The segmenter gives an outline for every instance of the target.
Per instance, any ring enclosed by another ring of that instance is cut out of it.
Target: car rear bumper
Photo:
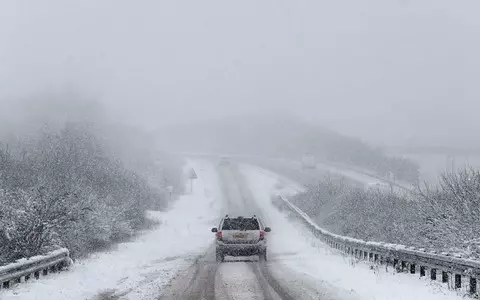
[[[216,248],[217,252],[221,252],[225,255],[234,256],[244,256],[257,255],[265,251],[266,247],[265,243],[249,244],[233,244],[217,243]]]

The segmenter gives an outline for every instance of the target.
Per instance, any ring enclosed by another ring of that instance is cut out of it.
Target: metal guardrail
[[[16,262],[4,266],[0,266],[0,289],[5,288],[10,288],[12,284],[25,282],[34,278],[38,280],[41,276],[45,276],[51,273],[57,272],[62,270],[69,266],[71,262],[68,249],[62,248],[45,255],[37,256],[26,259],[22,259]]]
[[[470,295],[479,297],[480,261],[471,260],[458,257],[440,254],[432,252],[427,252],[422,249],[418,249],[401,245],[382,243],[364,241],[334,234],[321,228],[310,219],[310,217],[280,194],[278,198],[271,202],[279,209],[284,209],[290,212],[310,229],[315,236],[332,248],[340,252],[360,260],[368,261],[375,264],[382,265],[391,266],[399,272],[407,272],[411,274],[417,274],[421,277],[429,276],[433,280],[440,280],[455,289],[465,288]]]

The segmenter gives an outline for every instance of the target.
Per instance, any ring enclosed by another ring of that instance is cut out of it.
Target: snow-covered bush
[[[304,210],[322,226],[336,233],[364,240],[384,241],[394,243],[402,242],[409,238],[408,228],[414,228],[417,222],[416,217],[415,205],[394,194],[385,194],[378,191],[365,192],[363,189],[349,187],[342,183],[338,184],[331,181],[323,181],[309,188],[305,194],[298,195],[294,200],[295,204]]]
[[[170,173],[152,168],[142,173],[142,166],[127,168],[122,157],[116,156],[111,150],[104,136],[98,137],[95,128],[90,123],[69,123],[57,130],[43,128],[39,134],[19,140],[13,146],[0,145],[0,263],[43,253],[58,247],[68,247],[74,258],[94,251],[131,236],[146,223],[145,211],[149,208],[166,206],[167,199],[162,191],[161,183],[153,189],[149,182],[148,174],[162,174],[166,181]],[[147,164],[148,158],[142,157],[143,164]],[[131,151],[133,160],[135,151]]]
[[[420,192],[424,209],[421,211],[424,222],[424,231],[431,243],[437,247],[458,248],[466,249],[480,256],[480,250],[478,244],[480,237],[480,171],[472,168],[468,168],[455,173],[443,173],[440,178],[440,187],[435,189],[423,188]]]
[[[401,244],[443,251],[460,253],[480,257],[480,170],[467,169],[457,173],[442,173],[439,188],[431,189],[426,187],[418,191],[418,199],[407,198],[393,193],[367,192],[361,189],[347,188],[342,184],[326,180],[315,185],[309,186],[305,193],[297,195],[293,200],[296,205],[306,212],[322,226],[336,233],[356,238],[367,240]],[[332,189],[342,191],[338,193],[332,193]],[[337,184],[338,188],[331,188]]]

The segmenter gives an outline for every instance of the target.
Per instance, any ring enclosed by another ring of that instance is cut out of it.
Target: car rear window
[[[257,220],[252,218],[227,218],[226,220],[225,218],[223,225],[222,230],[259,230],[259,224]]]

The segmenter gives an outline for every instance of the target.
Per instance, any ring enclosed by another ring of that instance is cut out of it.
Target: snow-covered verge
[[[350,185],[363,188],[369,184],[378,182],[390,185],[390,181],[377,175],[372,171],[366,170],[361,168],[333,162],[325,161],[317,161],[315,169],[303,169],[300,161],[276,158],[246,157],[242,157],[241,160],[249,164],[253,164],[272,171],[276,173],[288,176],[304,184],[314,184],[320,180],[327,178],[338,180],[344,180]],[[396,194],[407,197],[412,197],[411,194],[415,188],[410,184],[397,181],[392,184],[393,190]]]
[[[413,185],[406,182],[396,180],[394,181],[380,176],[371,171],[357,167],[352,166],[348,166],[344,164],[333,163],[329,162],[324,162],[320,163],[317,163],[317,167],[334,172],[338,173],[344,176],[365,184],[373,182],[384,182],[388,184],[392,184],[395,193],[403,195],[407,192],[412,192],[414,189]]]
[[[92,255],[88,259],[79,260],[69,271],[51,275],[40,280],[26,283],[0,293],[0,299],[4,300],[21,299],[69,299],[73,300],[96,299],[116,299],[121,296],[130,299],[154,299],[178,272],[192,264],[197,257],[205,252],[213,241],[209,229],[214,226],[220,213],[218,180],[214,166],[206,162],[198,161],[190,161],[188,165],[194,168],[198,176],[193,187],[193,193],[181,196],[166,212],[150,211],[149,217],[161,223],[159,227],[142,235],[130,242],[119,244],[117,248],[111,251]]]
[[[328,295],[324,298],[362,299],[461,299],[464,292],[451,291],[444,285],[439,282],[433,282],[428,279],[401,273],[396,273],[393,269],[376,268],[367,263],[343,256],[320,241],[303,225],[295,221],[290,220],[287,216],[276,209],[271,202],[272,194],[285,192],[278,188],[278,180],[271,176],[258,172],[258,168],[243,165],[241,169],[255,197],[267,224],[272,227],[272,232],[268,235],[270,261],[269,265],[274,275],[292,285],[304,285],[311,281],[311,286],[321,286]],[[290,277],[286,278],[285,274],[295,274]],[[287,192],[293,192],[290,187]]]

